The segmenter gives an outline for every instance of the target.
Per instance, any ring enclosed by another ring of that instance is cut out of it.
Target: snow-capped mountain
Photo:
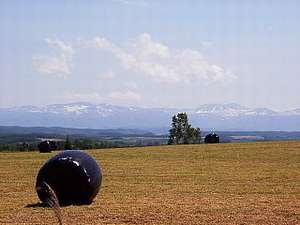
[[[168,129],[172,115],[181,112],[187,112],[193,126],[199,127],[203,129],[230,130],[274,130],[291,131],[300,130],[300,109],[296,109],[291,111],[278,112],[265,108],[250,108],[235,104],[210,104],[202,105],[195,109],[157,108],[128,107],[105,104],[94,104],[82,102],[77,103],[61,104],[56,104],[39,107],[37,106],[26,106],[7,108],[0,108],[0,126],[42,126],[51,127],[58,126],[63,127],[86,128],[129,128],[150,129],[163,128]]]
[[[232,103],[230,104],[213,104],[215,105],[209,104],[203,105],[194,111],[195,114],[204,115],[214,115],[225,118],[235,117],[244,116],[263,116],[272,115],[276,114],[276,112],[266,108],[259,108],[253,109],[242,106],[238,104]]]

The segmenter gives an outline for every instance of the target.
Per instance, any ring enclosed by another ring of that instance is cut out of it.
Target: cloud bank
[[[114,104],[118,104],[129,103],[134,104],[140,102],[142,98],[140,94],[133,90],[127,89],[125,90],[115,90],[111,92],[106,94],[102,94],[97,92],[79,92],[81,93],[75,92],[66,92],[63,97],[68,100],[73,101],[85,101],[89,102],[89,101],[101,103],[104,102],[113,102]]]
[[[82,40],[76,43],[76,54],[80,54],[80,49],[91,49],[101,51],[111,55],[117,59],[120,65],[113,65],[111,73],[113,74],[113,67],[117,66],[127,72],[134,73],[156,82],[171,83],[183,83],[187,85],[196,82],[203,82],[207,83],[216,82],[230,82],[237,78],[236,75],[219,65],[209,62],[199,51],[191,49],[180,49],[172,48],[162,43],[153,40],[150,34],[144,33],[133,40],[125,43],[117,44],[103,37],[98,37],[88,40]],[[58,40],[45,39],[48,45],[56,49],[56,54],[48,55],[38,55],[33,57],[33,63],[37,71],[44,74],[54,75],[66,78],[72,73],[72,61],[75,51],[71,44]]]
[[[237,78],[237,76],[229,71],[218,65],[208,62],[202,54],[198,51],[190,49],[179,49],[171,48],[161,43],[153,41],[152,37],[149,34],[145,33],[139,36],[135,40],[130,42],[125,45],[118,45],[102,37],[95,37],[92,43],[94,47],[100,50],[106,51],[115,56],[119,61],[121,66],[126,70],[146,76],[149,78],[159,82],[172,83],[177,83],[182,82],[186,84],[189,84],[196,81],[211,82],[218,82],[231,81]]]
[[[62,41],[49,39],[47,39],[49,38],[45,39],[46,43],[52,48],[54,49],[54,53],[50,55],[37,55],[33,57],[33,64],[37,71],[42,74],[55,75],[53,76],[61,77],[65,78],[71,74],[71,69],[73,56],[75,52],[72,46]]]

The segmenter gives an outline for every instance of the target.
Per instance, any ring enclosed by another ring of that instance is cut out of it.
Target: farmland
[[[279,224],[300,224],[300,141],[283,142],[234,143],[210,145],[190,145],[91,150],[87,151],[100,163],[103,171],[103,183],[99,194],[91,205],[62,207],[64,224],[175,224],[244,224]],[[35,204],[39,202],[34,189],[36,175],[39,169],[47,159],[56,153],[42,154],[35,152],[15,152],[13,153],[0,153],[0,224],[58,224],[51,209],[40,207]]]

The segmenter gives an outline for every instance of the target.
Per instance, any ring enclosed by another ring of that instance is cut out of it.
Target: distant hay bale
[[[219,141],[219,137],[218,135],[214,133],[209,133],[211,134],[206,135],[205,139],[205,143],[208,143],[206,144],[211,143],[219,143],[220,139]]]
[[[40,153],[49,153],[53,150],[56,150],[57,148],[56,143],[53,141],[45,140],[47,141],[42,141],[42,142],[38,144],[38,146]]]

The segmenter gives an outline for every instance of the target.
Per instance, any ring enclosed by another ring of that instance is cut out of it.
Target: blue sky
[[[89,1],[10,1],[2,0],[0,6],[0,108],[21,105],[39,105],[83,101],[98,103],[152,107],[196,107],[202,104],[227,103],[235,102],[250,107],[267,107],[277,110],[286,110],[300,107],[299,83],[300,79],[300,68],[299,64],[300,52],[300,1],[261,0],[243,1],[234,0],[186,1],[101,0]]]

